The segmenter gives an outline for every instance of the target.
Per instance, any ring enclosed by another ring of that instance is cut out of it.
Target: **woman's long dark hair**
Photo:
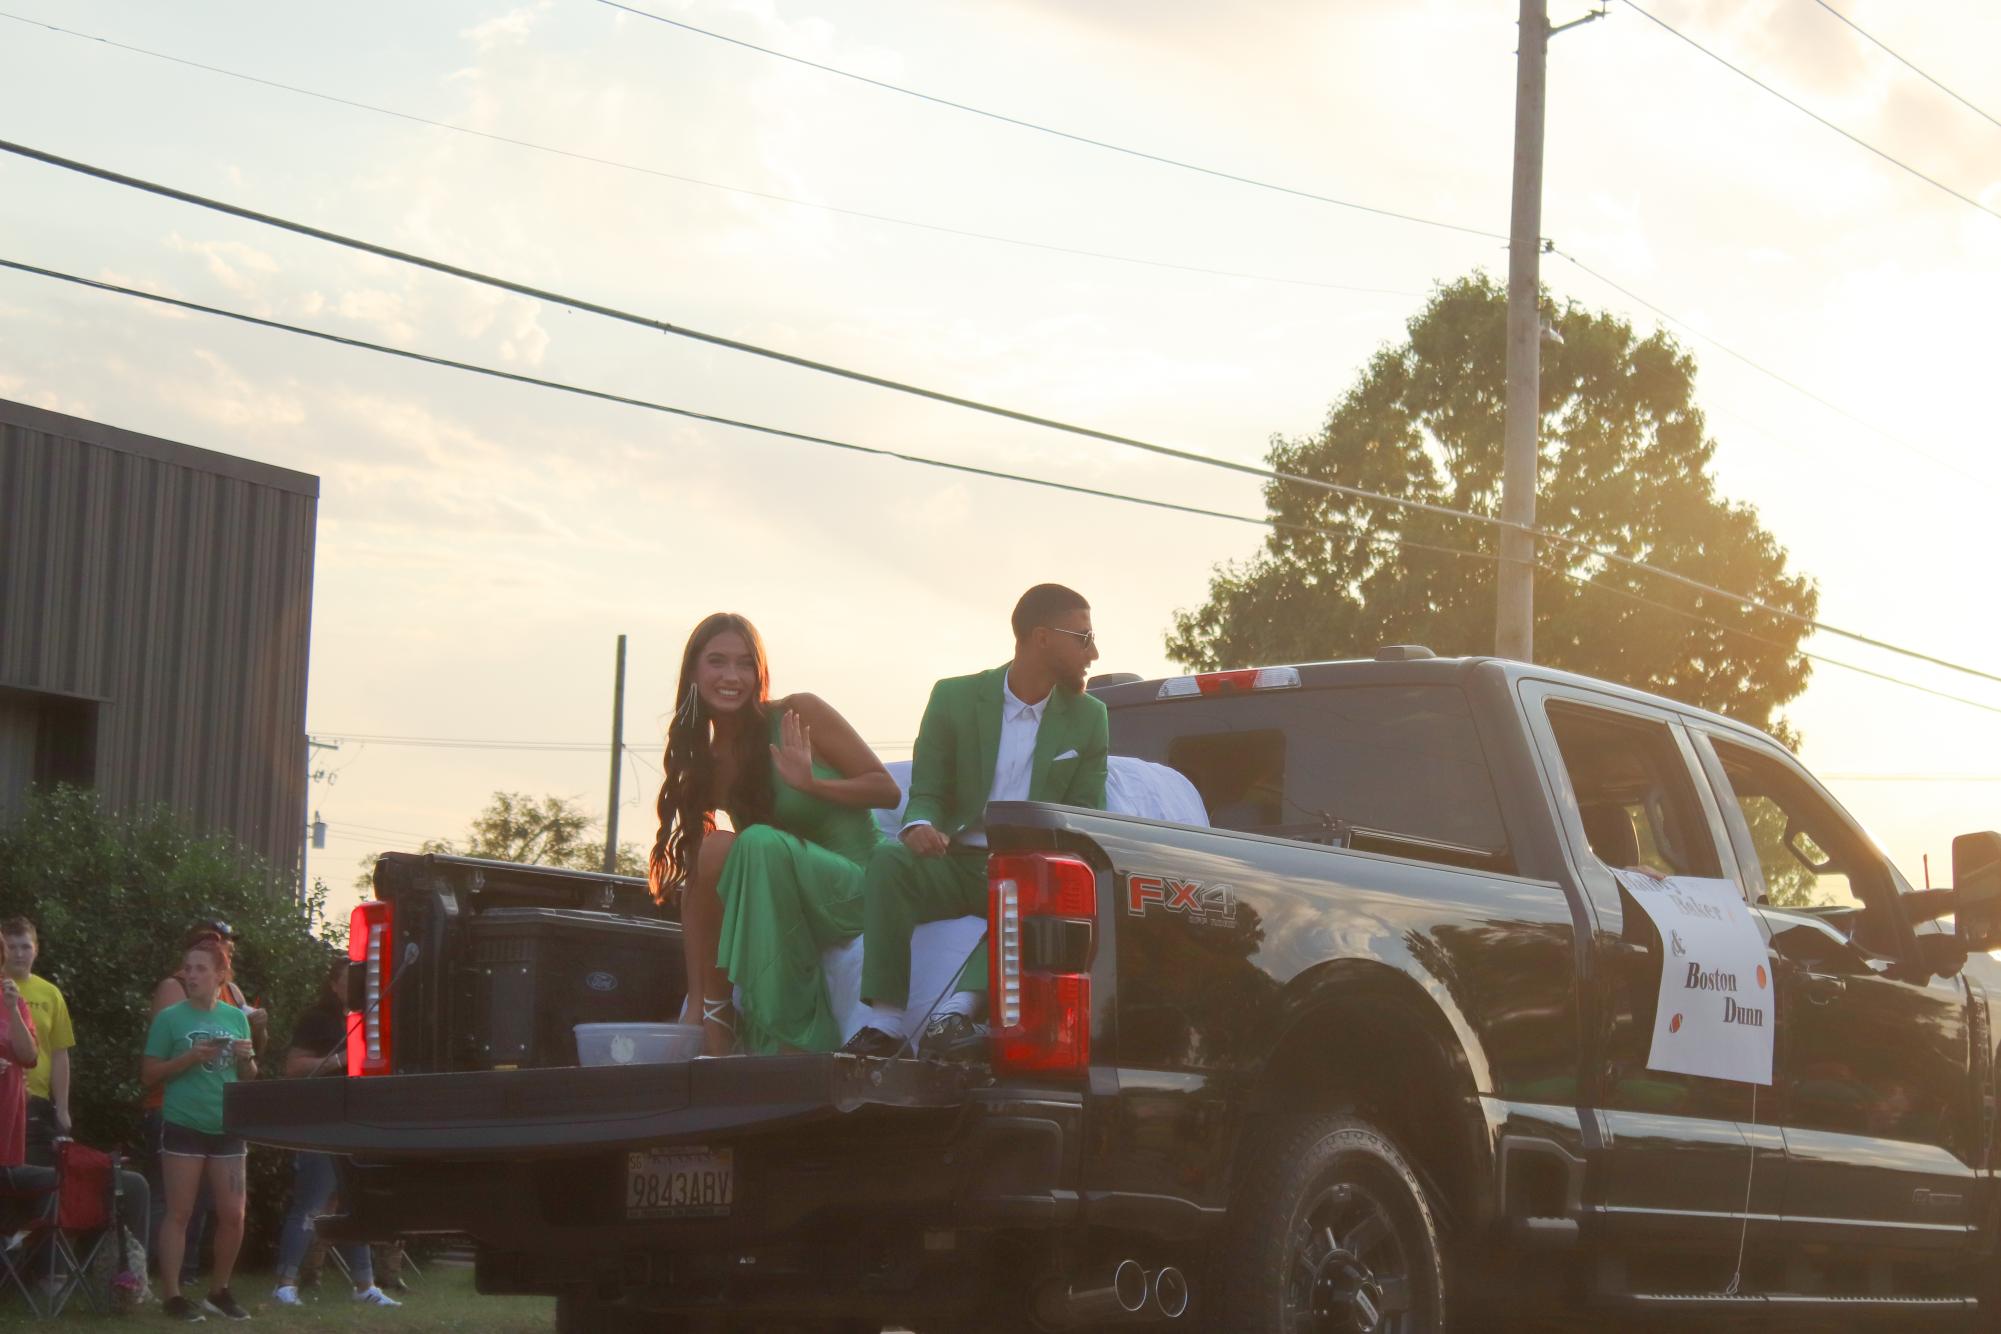
[[[738,613],[716,612],[704,618],[694,629],[684,649],[676,692],[676,712],[669,726],[663,765],[665,776],[657,801],[658,829],[649,860],[649,884],[659,901],[692,870],[702,835],[713,826],[712,811],[718,804],[728,809],[738,827],[768,819],[773,799],[765,709],[769,694],[769,671],[763,643],[754,626]],[[745,704],[743,723],[734,736],[736,771],[732,792],[715,793],[711,717],[695,690],[696,663],[710,640],[730,630],[742,635],[755,662],[755,696]]]

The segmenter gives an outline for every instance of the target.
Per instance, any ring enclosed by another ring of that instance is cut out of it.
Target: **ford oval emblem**
[[[597,992],[609,992],[615,990],[619,982],[615,975],[604,971],[595,971],[587,975],[585,981],[588,988]]]

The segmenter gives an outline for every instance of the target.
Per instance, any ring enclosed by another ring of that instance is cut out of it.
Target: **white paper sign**
[[[1662,942],[1662,969],[1649,1069],[1771,1085],[1776,1016],[1775,996],[1763,934],[1735,886],[1723,879],[1684,877],[1658,879],[1630,870],[1616,870],[1618,881],[1653,921]]]

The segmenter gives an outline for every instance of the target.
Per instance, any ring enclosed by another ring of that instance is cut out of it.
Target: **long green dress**
[[[744,1052],[831,1051],[841,1045],[840,1023],[830,1004],[820,960],[821,951],[859,935],[863,925],[862,872],[871,852],[883,838],[869,810],[838,805],[799,791],[785,782],[773,766],[771,820],[739,829],[716,888],[723,909],[717,963],[738,989],[737,1041]],[[840,778],[840,772],[815,760],[813,771],[816,778]],[[783,710],[771,709],[772,742],[778,743]]]

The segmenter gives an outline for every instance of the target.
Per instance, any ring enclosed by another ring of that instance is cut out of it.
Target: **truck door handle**
[[[1648,945],[1641,942],[1626,940],[1609,940],[1602,942],[1607,951],[1617,957],[1647,959],[1653,952]]]
[[[1802,991],[1808,1001],[1816,1005],[1826,1005],[1845,993],[1846,983],[1842,977],[1810,973],[1803,973],[1802,978]]]

